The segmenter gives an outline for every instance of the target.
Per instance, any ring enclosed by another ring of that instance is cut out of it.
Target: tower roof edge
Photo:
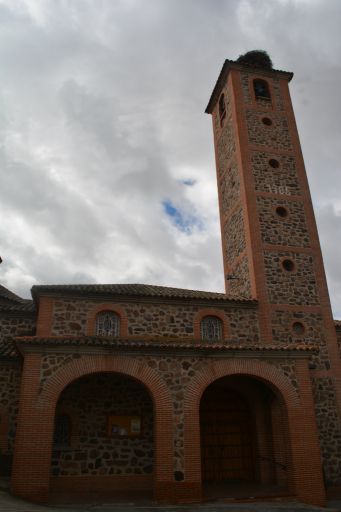
[[[214,88],[207,106],[204,113],[212,113],[214,107],[220,95],[222,89],[227,79],[229,72],[233,69],[241,71],[245,71],[270,77],[275,75],[279,75],[286,79],[290,82],[294,74],[291,72],[280,70],[265,68],[243,64],[232,60],[226,59],[224,63]]]

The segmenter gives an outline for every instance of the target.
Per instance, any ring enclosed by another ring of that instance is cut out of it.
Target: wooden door
[[[203,395],[200,411],[201,433],[202,477],[203,481],[254,481],[253,437],[249,407],[236,391],[213,385]]]

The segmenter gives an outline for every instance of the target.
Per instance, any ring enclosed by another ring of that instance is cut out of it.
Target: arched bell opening
[[[116,373],[97,373],[84,376],[70,383],[61,393],[56,406],[51,466],[51,501],[55,503],[80,502],[116,501],[148,499],[153,498],[153,470],[154,458],[153,435],[153,404],[150,394],[143,384],[128,376]]]
[[[200,406],[201,462],[203,493],[206,498],[248,498],[262,496],[282,495],[287,493],[287,476],[288,460],[287,423],[284,405],[282,399],[269,385],[258,379],[246,376],[235,375],[218,379],[206,388],[202,396]]]

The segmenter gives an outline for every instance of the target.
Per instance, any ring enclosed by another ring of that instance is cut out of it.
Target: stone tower
[[[319,345],[319,354],[310,362],[310,373],[315,396],[317,419],[327,481],[335,483],[340,477],[340,459],[330,462],[330,452],[341,455],[341,444],[339,439],[340,391],[341,366],[319,241],[305,169],[288,86],[294,74],[273,69],[271,61],[265,52],[255,51],[242,56],[235,62],[226,59],[205,112],[212,113],[219,198],[226,292],[259,300],[259,317],[262,343],[313,343]],[[328,426],[322,410],[322,394],[330,393],[333,412],[333,424]]]

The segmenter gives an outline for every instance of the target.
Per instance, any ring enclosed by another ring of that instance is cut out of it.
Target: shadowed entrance
[[[145,387],[135,380],[119,374],[106,373],[85,376],[73,382],[62,391],[56,408],[51,473],[51,496],[54,502],[82,501],[89,502],[99,499],[124,499],[135,494],[137,498],[152,498],[153,448],[153,406],[152,401]]]
[[[261,381],[248,377],[233,376],[220,379],[209,385],[202,397],[200,407],[201,449],[202,477],[205,498],[245,498],[253,496],[285,494],[287,486],[287,465],[285,421],[280,403],[274,392]]]

